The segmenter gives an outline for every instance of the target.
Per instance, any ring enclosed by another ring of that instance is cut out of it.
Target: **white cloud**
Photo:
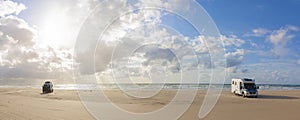
[[[251,41],[250,40],[250,45],[253,47],[258,48],[259,47],[258,44]]]
[[[275,56],[279,57],[284,56],[288,54],[289,54],[289,50],[290,49],[286,48],[286,44],[296,36],[290,32],[297,31],[298,31],[298,27],[294,26],[286,26],[282,28],[281,28],[278,30],[274,30],[267,38],[268,41],[274,45],[274,49],[273,47],[272,52]]]
[[[36,30],[29,26],[27,22],[22,19],[19,18],[14,16],[7,16],[9,17],[0,18],[0,35],[2,38],[6,37],[4,38],[6,39],[1,39],[1,43],[10,43],[12,44],[17,43],[23,46],[32,46],[37,35],[37,34]],[[1,45],[3,46],[5,44]]]
[[[287,33],[289,30],[288,28],[282,28],[278,30],[275,30],[268,38],[268,40],[272,43],[276,45],[280,44],[284,44],[288,41],[292,39],[292,38],[295,36]]]
[[[220,50],[224,49],[223,47],[241,47],[245,42],[245,40],[239,38],[235,35],[230,35],[228,36],[222,35],[218,37],[208,37],[201,35],[196,38],[192,40],[191,41],[193,46],[197,52],[198,53],[209,53],[207,52],[217,53],[221,51],[214,51],[216,50]],[[223,42],[224,44],[224,46],[218,46],[221,44],[215,43],[209,43],[210,46],[207,46],[209,45],[205,43],[207,42],[219,42],[219,43]],[[211,49],[209,52],[208,48],[218,48],[216,47],[221,47],[223,48],[221,49]]]
[[[229,52],[225,54],[226,61],[227,67],[233,67],[237,66],[241,64],[244,58],[243,55],[244,57],[244,50],[242,49],[237,49],[237,50],[233,52]]]
[[[22,11],[26,9],[26,6],[25,5],[21,3],[17,3],[9,0],[0,0],[0,17],[5,17],[6,15],[13,14],[17,15]]]
[[[237,73],[237,69],[239,69],[235,66],[236,67],[230,67],[226,68],[226,72],[230,74],[235,73]]]
[[[52,9],[48,11],[40,10],[44,13],[41,15],[46,20],[35,24],[37,24],[36,30],[24,20],[11,14],[17,14],[26,8],[20,7],[12,12],[5,12],[1,11],[0,38],[1,71],[5,70],[12,74],[6,76],[6,77],[15,76],[23,77],[27,75],[34,75],[36,71],[42,71],[48,73],[59,71],[62,69],[67,69],[72,56],[69,50],[59,49],[56,47],[48,47],[47,43],[41,42],[42,37],[48,38],[44,41],[53,42],[55,45],[60,43],[59,47],[69,45],[68,48],[72,48],[72,43],[79,29],[79,27],[90,11],[94,9],[98,5],[99,1],[93,0],[82,0],[75,2],[71,2],[59,1],[60,4],[49,4],[49,6],[56,5],[53,9],[46,7],[42,9]],[[112,18],[114,18],[121,13],[133,10],[133,7],[142,7],[149,3],[153,6],[175,7],[181,8],[189,5],[182,5],[189,3],[180,0],[176,1],[172,0],[172,5],[162,0],[140,1],[134,6],[130,6],[126,0],[121,1],[117,0],[107,2],[106,10],[101,12],[106,14],[98,14],[92,19],[95,20],[90,26],[96,26],[100,29],[108,27],[102,37],[105,42],[116,42],[119,44],[104,44],[104,42],[100,42],[98,47],[96,50],[96,72],[105,70],[111,61],[111,56],[115,47],[123,47],[122,52],[119,53],[117,59],[122,59],[126,54],[130,50],[144,42],[148,43],[152,42],[165,45],[175,50],[178,57],[182,57],[184,60],[188,61],[195,58],[191,48],[196,47],[196,54],[202,57],[206,55],[209,59],[208,51],[204,41],[200,41],[196,40],[190,44],[187,41],[191,39],[181,35],[170,34],[168,30],[158,28],[154,28],[161,22],[162,10],[139,10],[123,16],[112,24],[110,24]],[[94,48],[87,45],[85,52],[81,53],[83,57],[77,59],[84,63],[88,60],[91,64],[91,58],[95,54],[84,54],[87,53],[94,53]],[[157,56],[151,57],[153,50],[148,53],[148,59],[153,59],[157,58],[168,59],[175,57],[168,53],[162,54],[157,54]],[[88,73],[95,66],[84,65],[90,68],[79,68]],[[89,37],[92,38],[95,36],[88,36],[82,44],[91,43]],[[196,67],[195,63],[184,66],[191,68]],[[166,51],[166,48],[161,47],[161,52]],[[176,65],[172,64],[170,66],[176,69]],[[96,31],[86,31],[88,34]],[[214,38],[206,40],[211,42]],[[62,38],[56,37],[54,36],[62,36]],[[205,58],[205,62],[210,60]],[[208,61],[207,66],[211,65]],[[19,4],[17,5],[21,6],[24,4]],[[46,34],[49,36],[41,36]],[[53,38],[61,38],[59,39],[51,39]],[[41,27],[41,24],[46,25]],[[127,33],[128,31],[134,33]],[[10,67],[15,69],[8,69]],[[215,46],[219,47],[223,46]]]
[[[216,65],[219,65],[217,61],[211,61],[210,54],[214,54],[222,52],[212,48],[209,52],[206,42],[210,42],[210,48],[223,47],[213,43],[213,42],[217,42],[224,41],[226,46],[241,46],[244,42],[244,40],[240,39],[236,36],[232,35],[228,37],[226,36],[215,37],[211,37],[199,36],[193,39],[180,35],[174,35],[170,33],[167,29],[157,29],[150,33],[146,36],[143,35],[143,30],[138,30],[126,35],[119,44],[115,51],[114,55],[121,58],[127,55],[134,49],[143,43],[154,43],[165,46],[174,52],[175,56],[171,53],[165,48],[154,48],[150,50],[146,50],[144,56],[147,59],[143,62],[150,62],[157,61],[161,60],[170,61],[168,66],[173,66],[172,70],[174,71],[182,69],[185,70],[195,70],[198,66],[203,70],[210,69],[214,69]],[[237,49],[236,51],[227,53],[225,56],[227,60],[227,69],[231,69],[231,72],[236,71],[238,65],[242,64],[244,53],[244,49]],[[96,62],[99,61],[99,66],[95,67],[101,72],[101,70],[111,70],[105,68],[111,59],[111,50],[107,50],[106,47],[101,46],[97,51],[99,56],[96,60]],[[176,66],[176,62],[170,62],[174,60],[176,56],[177,57],[182,60],[184,59],[190,61],[188,64],[180,66]],[[127,64],[126,59],[118,59],[119,61],[114,63],[119,70],[126,68],[121,64]],[[103,53],[100,51],[110,51]],[[108,61],[103,66],[104,61]],[[197,56],[199,61],[196,60]],[[108,56],[102,56],[106,54]],[[148,64],[142,64],[147,66]],[[109,49],[114,49],[113,47]],[[119,76],[124,76],[123,74]]]
[[[9,1],[0,1],[0,15],[0,60],[1,58],[0,68],[1,72],[0,77],[13,78],[13,77],[26,78],[30,77],[41,78],[46,78],[51,76],[51,72],[60,72],[69,70],[71,67],[71,55],[69,50],[59,49],[55,49],[52,47],[43,47],[39,44],[36,43],[39,38],[37,30],[30,25],[23,19],[11,14],[17,14],[26,8],[23,4],[19,4]],[[59,77],[54,75],[53,73],[52,77]]]
[[[220,37],[220,40],[223,41],[224,45],[227,46],[234,46],[239,47],[245,43],[245,40],[243,40],[239,38],[237,37],[239,36],[234,35],[224,36],[224,35]]]
[[[36,30],[29,26],[27,22],[15,16],[9,16],[1,18],[0,19],[0,40],[1,46],[0,44],[0,49],[2,61],[2,67],[3,65],[12,66],[16,66],[24,63],[25,62],[27,63],[28,58],[29,59],[37,59],[38,57],[37,53],[36,52],[33,47],[35,43],[34,39],[36,38]]]
[[[155,7],[163,7],[161,6],[166,7],[167,3],[161,0],[149,0],[151,1],[147,0],[139,0],[134,6],[141,8],[150,6]]]
[[[103,9],[102,14],[93,15],[95,22],[90,25],[101,28],[105,28],[109,25],[102,37],[105,42],[115,42],[119,44],[107,44],[104,42],[100,42],[96,51],[96,72],[107,70],[108,66],[111,62],[112,54],[117,47],[121,53],[115,53],[117,59],[121,59],[142,43],[149,43],[151,42],[167,46],[176,52],[176,56],[187,61],[195,60],[194,51],[201,63],[206,68],[213,68],[216,64],[211,62],[209,52],[213,53],[218,53],[220,49],[212,49],[209,51],[207,47],[214,48],[224,48],[219,44],[213,43],[223,41],[225,46],[235,46],[239,47],[244,44],[243,40],[234,35],[217,37],[211,37],[199,36],[193,39],[180,35],[171,34],[167,29],[155,28],[157,24],[161,23],[161,18],[164,14],[159,10],[139,10],[121,17],[112,24],[103,21],[111,21],[107,19],[114,18],[121,13],[133,10],[133,7],[142,7],[149,3],[153,6],[159,6],[175,8],[182,8],[183,5],[188,7],[182,9],[189,9],[188,2],[180,1],[171,1],[171,3],[163,2],[162,0],[140,1],[134,6],[130,6],[126,1],[121,1],[115,0],[107,3],[107,9]],[[32,74],[37,71],[42,71],[49,73],[57,71],[61,71],[69,69],[71,60],[71,55],[69,50],[57,49],[59,48],[38,45],[36,39],[40,40],[42,36],[37,36],[37,31],[24,20],[10,14],[17,14],[26,8],[23,4],[18,4],[18,8],[10,11],[0,11],[1,20],[0,29],[0,35],[1,69],[12,67],[16,69],[5,70],[17,75],[18,76],[24,76]],[[48,19],[49,24],[45,25],[45,29],[53,28],[54,32],[41,31],[50,36],[60,36],[66,31],[68,32],[67,36],[75,36],[82,22],[87,17],[86,15],[100,2],[93,0],[82,0],[84,1],[62,3],[61,6],[57,6],[53,13],[45,13],[47,16],[43,19]],[[243,50],[239,50],[226,54],[231,68],[240,64],[243,58]],[[154,55],[157,51],[148,51],[147,58],[154,60],[158,58],[169,60],[176,59],[168,52],[163,52],[167,49],[162,47],[158,49],[163,53]],[[88,53],[94,53],[94,48],[87,45],[87,50],[80,54],[84,57],[78,58],[78,61],[83,63],[90,62],[94,54],[85,54]],[[94,64],[89,64],[79,68],[86,73],[93,73]],[[196,68],[198,64],[197,61],[193,61],[183,67],[183,69],[187,69]],[[73,38],[66,37],[58,40],[68,41],[72,41]],[[177,64],[169,63],[172,68],[177,69]],[[91,42],[87,37],[85,43]],[[88,33],[96,31],[85,31]],[[64,43],[69,45],[69,42]],[[46,39],[50,41],[51,39]]]
[[[292,25],[287,25],[286,28],[292,31],[299,31],[299,27]]]
[[[268,29],[260,28],[255,28],[257,29],[253,29],[251,33],[247,33],[243,36],[249,36],[247,37],[251,36],[258,37],[262,37],[269,33],[270,31]]]
[[[265,62],[249,64],[243,64],[239,67],[242,68],[246,68],[247,70],[247,72],[245,73],[241,72],[231,73],[230,76],[234,76],[239,77],[243,76],[255,78],[258,83],[269,84],[300,84],[300,82],[298,79],[298,74],[300,74],[300,70],[298,66],[293,63],[289,61],[275,61],[269,62],[271,61],[267,61]]]
[[[108,5],[102,6],[108,8],[102,8],[98,11],[95,12],[107,13],[105,14],[96,14],[95,19],[90,21],[96,20],[100,19],[92,26],[99,26],[98,29],[102,28],[106,30],[102,35],[96,51],[96,56],[97,60],[96,65],[96,72],[104,70],[110,62],[113,54],[114,59],[120,59],[127,56],[134,49],[142,44],[150,43],[163,44],[169,45],[173,44],[176,49],[183,49],[177,53],[182,56],[186,53],[186,49],[178,48],[183,46],[172,42],[180,41],[178,36],[174,36],[171,41],[167,42],[173,36],[165,31],[167,30],[156,28],[161,22],[161,17],[163,14],[161,10],[152,9],[150,10],[143,10],[143,9],[133,12],[129,14],[124,12],[132,11],[135,7],[142,8],[148,6],[160,6],[164,7],[167,3],[160,0],[156,0],[152,1],[140,0],[142,1],[136,1],[133,6],[125,2],[127,1],[111,1],[107,3],[102,3]],[[81,64],[81,68],[83,73],[92,73],[92,66],[87,64]],[[84,54],[85,57],[79,58],[79,62],[86,63],[91,60],[87,58],[94,56],[90,54]],[[93,51],[88,48],[84,53]],[[122,16],[117,16],[120,14],[126,13]],[[115,48],[119,48],[114,51],[114,54],[112,53]],[[90,31],[91,34],[96,31]],[[109,27],[106,26],[109,25]]]

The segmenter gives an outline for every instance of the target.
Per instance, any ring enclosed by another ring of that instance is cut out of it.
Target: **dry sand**
[[[66,90],[55,90],[54,93],[48,94],[40,94],[41,90],[40,89],[22,88],[15,89],[11,88],[0,88],[0,120],[28,119],[39,120],[43,119],[52,120],[64,119],[71,120],[92,120],[94,119],[85,108],[81,102],[76,91]],[[204,120],[286,120],[300,120],[300,91],[295,90],[293,91],[260,91],[260,95],[259,98],[243,98],[239,96],[236,96],[227,91],[223,92],[218,102],[212,111]],[[122,92],[114,90],[110,90],[105,92],[109,94],[109,98],[120,107],[132,112],[148,112],[162,107],[169,103],[171,98],[173,98],[175,91],[173,90],[165,90],[153,98],[140,100],[135,98],[126,98],[122,97]],[[198,120],[198,114],[205,92],[206,91],[199,91],[192,105],[180,118],[182,120]],[[189,103],[180,103],[184,105]],[[94,92],[92,91],[84,91],[87,92]]]

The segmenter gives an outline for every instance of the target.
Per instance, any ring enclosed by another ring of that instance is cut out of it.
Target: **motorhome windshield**
[[[256,87],[254,83],[244,83],[244,85],[245,89],[252,90],[256,89]]]

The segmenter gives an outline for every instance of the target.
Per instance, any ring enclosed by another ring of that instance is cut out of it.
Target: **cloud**
[[[239,47],[245,43],[245,40],[238,38],[238,36],[234,35],[224,36],[223,34],[220,38],[221,42],[222,40],[225,46],[232,46]]]
[[[47,45],[45,46],[36,43],[39,38],[37,30],[30,25],[23,19],[11,14],[17,14],[26,8],[23,4],[19,4],[9,1],[0,1],[1,5],[0,30],[0,67],[1,72],[0,77],[3,78],[12,78],[16,77],[21,78],[45,78],[50,77],[54,78],[59,76],[53,76],[52,72],[64,72],[71,69],[71,63],[72,56],[70,51],[68,50],[54,48]],[[8,8],[4,10],[1,9]]]
[[[300,64],[300,59],[298,59],[297,64]]]
[[[249,72],[249,69],[245,68],[241,70],[242,73],[246,73]]]
[[[290,34],[287,33],[290,31],[297,31],[298,29],[296,27],[292,26],[289,26],[282,28],[278,30],[273,31],[271,35],[266,39],[268,40],[275,45],[282,44],[286,44],[286,42],[292,39],[293,37],[294,39],[294,35]]]
[[[17,3],[9,0],[0,0],[0,17],[5,17],[6,15],[13,14],[17,15],[22,11],[26,9],[26,6],[25,5],[21,3]]]
[[[279,57],[287,55],[289,53],[289,49],[287,48],[286,47],[287,43],[295,37],[295,35],[290,32],[297,31],[298,31],[298,27],[294,26],[285,26],[285,27],[278,29],[280,30],[275,30],[267,37],[267,41],[268,41],[274,45],[272,52],[275,56]]]
[[[270,43],[271,47],[271,49],[269,50],[265,50],[268,46],[264,46],[264,44],[259,44],[253,41],[254,40],[249,40],[249,45],[250,45],[256,49],[248,50],[247,49],[246,53],[251,53],[262,56],[266,56],[279,58],[283,56],[291,55],[292,53],[288,47],[287,48],[287,44],[291,43],[291,42],[295,36],[295,32],[299,31],[299,28],[296,26],[291,25],[287,25],[283,27],[282,27],[279,29],[271,30],[263,28],[261,28],[253,29],[251,33],[247,33],[243,35],[247,37],[251,36],[260,37],[265,37],[266,42]],[[260,49],[264,49],[264,50],[260,50]]]
[[[188,49],[184,49],[187,43],[181,45],[182,41],[178,38],[184,38],[180,36],[174,36],[167,32],[167,30],[157,28],[157,25],[161,23],[161,17],[164,15],[162,10],[143,10],[143,9],[121,16],[117,16],[117,15],[126,13],[125,12],[134,10],[135,7],[144,7],[149,5],[158,6],[164,6],[168,3],[161,0],[157,0],[151,1],[142,0],[138,1],[132,5],[125,2],[127,1],[112,1],[104,4],[108,8],[102,9],[102,7],[99,11],[95,10],[96,12],[107,13],[105,14],[96,14],[90,22],[94,24],[90,27],[97,26],[97,31],[101,28],[105,29],[105,32],[101,36],[101,40],[98,44],[95,54],[96,64],[96,71],[92,68],[95,66],[89,63],[91,59],[94,55],[92,54],[94,49],[89,45],[86,46],[85,49],[80,49],[80,54],[77,58],[77,61],[79,64],[80,71],[83,73],[87,73],[100,72],[107,69],[106,68],[111,62],[115,60],[122,60],[122,58],[129,56],[132,51],[138,47],[143,44],[153,43],[158,44],[165,44],[172,48],[176,48],[178,57],[181,57],[186,54]],[[150,51],[145,54],[148,59],[161,58],[172,59],[174,58],[165,58],[171,55],[161,54],[157,54],[155,58]],[[94,33],[96,31],[90,31],[86,34]],[[112,21],[111,18],[115,20],[111,23],[106,23]],[[96,20],[101,20],[96,23],[93,22]],[[159,50],[164,51],[164,48]],[[165,53],[163,52],[156,52],[159,53]],[[83,43],[82,46],[87,43]],[[120,17],[116,19],[116,17]]]
[[[166,7],[167,3],[161,0],[150,0],[152,1],[146,0],[139,0],[134,6],[141,8],[151,6],[155,7],[159,7],[163,6]]]
[[[211,46],[209,46],[205,43],[207,42],[211,42],[213,41],[217,42],[224,43],[224,46],[221,46],[222,47],[228,48],[231,47],[241,47],[245,42],[245,40],[241,39],[237,36],[232,34],[232,35],[227,36],[223,35],[216,37],[205,36],[201,35],[197,37],[194,39],[190,40],[192,45],[195,49],[197,53],[209,53],[207,52],[217,53],[221,51],[214,51],[215,49],[208,50],[208,46],[210,48],[220,47],[217,43],[210,43]]]
[[[271,62],[269,61],[263,62],[250,64],[246,64],[240,65],[240,68],[246,68],[247,70],[246,74],[245,72],[244,74],[243,71],[230,74],[231,76],[235,76],[239,77],[243,76],[255,78],[256,79],[258,83],[269,84],[299,84],[300,82],[299,80],[298,82],[298,74],[300,74],[300,71],[299,66],[298,66],[291,62],[285,61],[276,61],[276,60]]]
[[[229,52],[225,54],[227,67],[233,67],[238,65],[242,63],[244,56],[243,58],[244,54],[244,50],[242,49],[237,49],[237,50],[233,52]]]
[[[180,9],[180,11],[186,11],[190,9],[192,5],[191,6],[190,2],[188,2],[180,0],[167,0],[169,1],[165,2],[165,6],[169,9],[174,9],[172,10],[176,9]]]
[[[227,62],[227,68],[231,68],[229,69],[231,70],[227,69],[232,72],[237,71],[235,70],[237,69],[232,67],[236,67],[242,63],[244,54],[244,50],[240,48],[245,42],[245,40],[241,39],[237,36],[232,34],[228,36],[222,35],[218,37],[209,37],[201,36],[201,35],[197,38],[193,40],[192,41],[191,39],[193,48],[195,48],[197,55],[200,56],[198,59],[204,64],[205,68],[213,68],[217,65],[218,65],[217,61],[211,61],[210,54],[215,54],[222,53],[222,51],[216,51],[216,49],[210,49],[210,50],[207,48],[214,48],[221,47],[217,45],[219,44],[214,43],[210,43],[210,46],[207,46],[206,42],[210,42],[214,41],[217,42],[221,42],[221,40],[224,44],[224,46],[220,46],[223,48],[217,50],[227,49],[228,47],[228,51],[232,51],[233,50],[235,52],[229,52],[225,53],[225,57]],[[236,49],[239,48],[241,49]]]
[[[258,44],[251,41],[250,40],[250,45],[253,47],[258,48],[260,46]]]
[[[228,67],[227,69],[226,67],[226,72],[229,73],[237,73],[237,67]]]
[[[1,38],[1,43],[5,43],[8,44],[8,43],[15,44],[19,44],[23,46],[31,46],[34,44],[34,40],[37,35],[37,31],[28,25],[28,23],[22,19],[19,18],[15,16],[7,16],[9,17],[0,18],[0,35],[2,39]],[[4,44],[2,44],[3,47]]]
[[[2,67],[3,65],[12,66],[16,66],[24,63],[28,63],[28,60],[33,59],[38,59],[38,54],[33,47],[35,43],[34,39],[36,38],[37,34],[36,30],[29,26],[27,22],[22,19],[18,18],[19,17],[8,15],[10,16],[0,18],[0,44],[1,42],[0,49],[2,61]]]
[[[91,19],[98,20],[93,22],[87,27],[97,26],[96,30],[107,28],[105,32],[101,35],[103,41],[98,42],[97,48],[90,46],[97,44],[89,40],[95,36],[89,36],[93,31],[85,31],[86,37],[84,43],[78,43],[86,47],[78,51],[78,56],[75,56],[77,62],[82,73],[91,74],[108,70],[111,64],[116,61],[122,64],[135,48],[145,43],[154,43],[167,46],[149,50],[144,52],[145,62],[164,60],[170,62],[170,69],[174,69],[178,70],[178,63],[169,61],[175,61],[175,57],[167,48],[172,49],[176,57],[188,63],[182,69],[194,69],[200,64],[206,68],[213,68],[216,64],[210,61],[210,53],[215,53],[222,52],[215,49],[208,50],[208,44],[210,48],[217,48],[224,47],[213,43],[223,41],[226,46],[235,46],[239,47],[244,44],[243,40],[234,35],[217,37],[199,36],[195,38],[189,38],[185,36],[173,34],[167,29],[162,29],[156,26],[161,23],[161,17],[165,14],[160,10],[141,10],[130,13],[116,19],[112,24],[104,21],[110,21],[118,15],[127,11],[131,11],[136,7],[142,7],[147,4],[151,4],[161,6],[168,8],[181,8],[188,5],[181,5],[186,3],[182,1],[173,1],[169,3],[163,0],[143,1],[137,1],[135,5],[130,5],[125,1],[114,0],[106,3],[107,9],[102,9],[104,14],[97,14]],[[61,49],[47,45],[41,45],[36,42],[42,39],[37,33],[42,32],[36,30],[24,20],[16,16],[19,13],[26,8],[23,4],[13,3],[18,7],[11,7],[15,10],[0,11],[0,40],[1,69],[6,69],[6,73],[12,73],[0,76],[13,77],[38,77],[46,76],[52,73],[59,72],[63,72],[69,69],[72,62],[72,55],[69,50]],[[78,29],[77,27],[85,18],[88,12],[94,9],[99,2],[94,0],[84,0],[76,2],[62,2],[61,6],[57,7],[59,12],[55,18],[72,18],[70,22],[69,19],[59,19],[51,21],[61,28],[66,28],[70,27],[72,30],[66,29],[70,34],[69,37],[74,35],[70,33],[76,33]],[[230,53],[227,58],[235,57],[234,53]],[[44,73],[36,76],[35,72],[40,73],[41,71]],[[61,22],[67,26],[59,26]],[[233,61],[231,65],[239,65]],[[10,6],[6,4],[2,9]],[[95,65],[92,60],[95,56]],[[200,62],[196,61],[197,56]],[[53,29],[58,31],[63,29]],[[182,8],[186,10],[191,8]],[[46,34],[53,35],[46,32]],[[167,64],[165,62],[161,64]],[[99,37],[97,33],[97,38]]]
[[[51,44],[52,46],[64,48],[73,48],[75,44],[77,35],[83,22],[92,10],[103,1],[95,0],[80,0],[70,1],[53,0],[49,1],[42,2],[40,1],[36,1],[38,6],[45,6],[43,7],[36,7],[36,5],[33,5],[31,11],[39,11],[33,13],[31,19],[35,19],[39,21],[34,23],[36,27],[39,31],[39,41],[46,44]],[[101,15],[102,19],[104,19],[106,14],[105,15]],[[106,15],[111,15],[109,13]],[[98,22],[101,23],[101,21]],[[96,18],[99,19],[101,18]]]
[[[160,64],[166,64],[165,62],[176,64],[177,56],[179,60],[180,59],[186,59],[189,55],[193,54],[192,49],[188,47],[190,46],[184,38],[183,36],[179,35],[173,35],[169,33],[166,29],[154,29],[155,32],[151,32],[145,36],[142,32],[144,31],[144,28],[138,28],[133,31],[122,38],[120,40],[117,44],[113,45],[103,43],[103,42],[99,43],[96,52],[96,72],[100,72],[106,69],[107,65],[112,61],[119,66],[122,64],[127,63],[128,57],[132,57],[136,53],[142,54],[142,59],[146,59],[143,63],[144,67],[150,64],[157,62],[166,61]],[[85,67],[93,67],[85,65],[81,70],[90,70]],[[83,61],[79,60],[84,63],[88,63],[90,61]],[[81,71],[84,73],[90,73],[92,72]],[[88,58],[84,60],[89,60]],[[151,28],[147,28],[148,30]]]
[[[98,45],[95,56],[96,58],[96,71],[92,70],[93,65],[89,65],[90,59],[84,59],[88,57],[80,57],[78,61],[82,63],[81,72],[90,74],[94,72],[101,72],[108,70],[110,70],[106,68],[113,62],[115,67],[121,70],[128,64],[128,60],[132,55],[136,54],[141,55],[140,58],[145,59],[142,64],[145,69],[150,66],[158,63],[162,66],[174,66],[169,69],[179,72],[178,71],[179,68],[177,59],[183,60],[190,61],[183,66],[181,65],[182,69],[190,69],[197,68],[197,55],[202,58],[201,64],[207,64],[211,59],[203,59],[203,57],[209,58],[209,53],[205,51],[207,51],[207,47],[205,47],[205,43],[197,40],[203,40],[197,38],[192,40],[188,38],[181,35],[171,34],[167,29],[161,28],[156,28],[154,31],[152,28],[148,28],[145,30],[153,30],[153,32],[149,32],[146,36],[143,32],[144,32],[145,28],[141,27],[142,28],[137,28],[129,33],[128,33],[116,43],[112,45],[110,44],[105,44],[105,42],[100,42]],[[205,48],[192,49],[197,46],[197,47],[202,46]],[[155,67],[151,69],[156,69]]]
[[[252,33],[248,33],[244,34],[244,36],[249,37],[253,36],[256,37],[262,37],[269,33],[270,31],[267,29],[261,28],[257,28],[255,29],[254,29],[250,32]]]
[[[172,61],[176,59],[176,57],[173,52],[168,49],[153,47],[155,48],[149,48],[150,46],[147,47],[143,49],[148,49],[144,51],[146,52],[145,53],[144,57],[145,57],[149,60],[165,59],[166,60],[171,62]]]
[[[218,61],[211,61],[211,57],[210,54],[216,54],[222,51],[216,51],[216,49],[211,49],[209,52],[206,42],[216,41],[221,42],[219,41],[224,41],[226,46],[241,46],[245,41],[241,39],[234,35],[229,36],[211,37],[206,37],[201,35],[193,39],[180,35],[173,35],[165,29],[156,29],[155,32],[151,33],[146,37],[139,32],[134,34],[129,35],[127,39],[123,41],[126,43],[129,40],[144,43],[150,42],[149,39],[154,43],[157,43],[156,47],[144,48],[144,52],[142,52],[146,60],[144,65],[148,65],[149,62],[163,60],[170,62],[167,64],[174,64],[174,67],[177,63],[173,61],[177,58],[181,60],[186,60],[190,62],[185,65],[175,67],[178,72],[178,68],[185,70],[190,70],[195,69],[198,67],[202,69],[211,69],[218,65]],[[242,64],[244,53],[244,49],[238,49],[233,52],[228,52],[225,56],[227,60],[227,68],[233,70],[231,71],[236,71],[238,65]],[[127,51],[132,47],[125,47],[129,45],[120,42],[121,46],[127,50],[120,50],[114,51],[118,54],[124,55],[123,51]],[[218,44],[211,43],[211,48],[219,47]],[[166,46],[164,48],[156,48],[160,45]],[[126,63],[126,58],[124,62],[123,59],[118,63]],[[167,50],[168,47],[171,51]],[[106,58],[108,57],[103,57]]]

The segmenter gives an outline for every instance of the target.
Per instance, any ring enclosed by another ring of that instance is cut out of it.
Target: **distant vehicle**
[[[244,97],[258,97],[258,93],[259,85],[258,87],[255,83],[255,79],[245,78],[241,79],[232,79],[231,84],[231,92],[237,95],[240,95]]]
[[[52,93],[53,91],[53,85],[51,81],[46,81],[43,86],[42,89],[43,93]]]

